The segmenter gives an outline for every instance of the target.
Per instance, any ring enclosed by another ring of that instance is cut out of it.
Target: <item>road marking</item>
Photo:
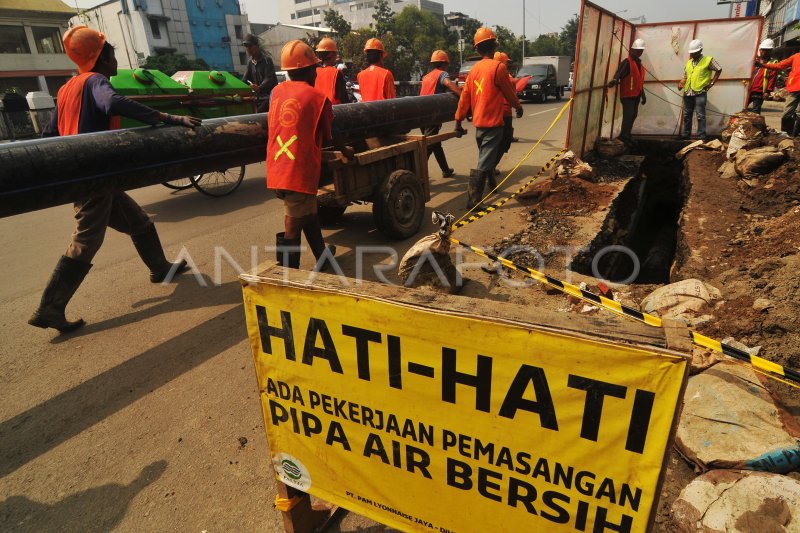
[[[559,110],[561,108],[555,107],[554,108],[543,111],[542,111],[536,113],[530,114],[527,116],[534,116],[550,112]]]

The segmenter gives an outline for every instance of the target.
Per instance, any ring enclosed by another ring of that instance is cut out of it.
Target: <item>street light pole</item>
[[[522,17],[523,21],[523,25],[522,48],[522,57],[521,64],[524,64],[525,52],[525,42],[526,38],[525,21],[525,14],[526,16],[525,9],[525,0],[522,0],[523,8],[523,13]]]

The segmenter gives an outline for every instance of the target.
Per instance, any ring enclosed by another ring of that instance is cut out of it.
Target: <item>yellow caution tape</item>
[[[590,292],[527,267],[518,265],[510,260],[490,253],[482,249],[460,241],[452,237],[448,237],[452,243],[463,247],[482,257],[495,261],[512,270],[523,273],[529,277],[565,293],[622,316],[656,327],[662,327],[662,321],[659,317],[642,312],[605,297]],[[800,389],[800,372],[784,367],[773,362],[720,342],[690,330],[691,341],[696,345],[750,364],[753,369],[766,376],[796,388]]]

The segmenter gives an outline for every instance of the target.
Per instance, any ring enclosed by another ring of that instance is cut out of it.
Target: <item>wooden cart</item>
[[[373,218],[377,229],[388,237],[395,239],[405,239],[417,233],[425,215],[425,204],[430,198],[430,190],[428,170],[428,146],[459,135],[454,131],[431,136],[419,135],[407,135],[389,138],[370,139],[367,143],[371,148],[356,154],[354,159],[344,162],[340,152],[323,151],[322,185],[317,195],[320,220],[325,224],[335,223],[339,220],[348,206],[354,203],[372,203]]]

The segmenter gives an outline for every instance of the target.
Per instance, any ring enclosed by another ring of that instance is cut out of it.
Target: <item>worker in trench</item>
[[[441,50],[435,50],[432,54],[430,62],[432,70],[423,77],[421,84],[420,96],[442,94],[449,91],[460,97],[461,89],[449,77],[447,70],[449,63],[449,57],[445,51]],[[455,170],[449,166],[446,156],[441,143],[436,143],[428,147],[428,159],[432,152],[442,172],[443,178],[449,178],[455,175]],[[424,128],[421,131],[423,135],[430,136],[438,134],[441,128],[441,124]]]
[[[278,83],[273,62],[269,55],[262,49],[260,40],[257,36],[250,34],[245,34],[242,44],[249,58],[246,71],[242,78],[243,81],[249,85],[254,94],[256,110],[260,114],[269,110],[270,94],[272,90]]]
[[[517,118],[522,118],[523,108],[516,95],[516,91],[505,65],[494,59],[497,43],[496,36],[490,28],[482,27],[477,30],[474,39],[474,46],[482,58],[470,71],[463,88],[455,116],[457,130],[463,130],[462,124],[471,106],[479,153],[477,167],[471,171],[469,180],[467,209],[482,208],[481,202],[486,183],[493,175],[502,144],[504,131],[503,103],[506,102],[515,109]]]
[[[383,62],[387,55],[382,43],[378,38],[370,38],[365,44],[364,51],[368,67],[360,72],[357,77],[361,96],[363,102],[381,100],[395,98],[396,94],[394,77],[391,71],[383,67]]]
[[[703,55],[703,44],[700,40],[696,39],[690,42],[689,49],[690,57],[685,66],[683,76],[678,85],[678,89],[683,91],[683,127],[680,139],[690,139],[692,124],[692,116],[696,111],[697,119],[697,137],[702,140],[706,140],[706,110],[708,91],[715,85],[721,74],[722,70],[721,66],[710,56]]]
[[[150,281],[154,283],[166,282],[187,269],[187,262],[172,263],[167,261],[154,224],[150,218],[130,196],[123,192],[111,192],[92,196],[74,203],[76,227],[67,250],[59,260],[43,294],[38,308],[29,320],[29,324],[42,328],[53,328],[63,333],[75,330],[85,324],[84,320],[68,321],[65,316],[65,308],[92,266],[91,262],[101,246],[108,226],[131,236],[134,246],[150,272]],[[117,74],[117,63],[114,50],[103,34],[80,24],[68,30],[63,37],[64,47],[69,58],[77,65],[79,73],[58,90],[57,107],[42,136],[64,136],[118,129],[120,115],[153,125],[163,123],[191,128],[199,125],[201,120],[191,117],[165,114],[115,93],[108,79]]]
[[[800,123],[797,119],[796,111],[800,100],[800,52],[776,63],[766,62],[760,59],[755,62],[755,66],[761,69],[766,69],[772,71],[778,71],[791,68],[786,84],[787,96],[781,121],[781,128],[795,137],[800,130]]]
[[[351,102],[347,92],[345,76],[343,70],[336,67],[339,57],[337,44],[332,38],[325,37],[321,39],[316,48],[316,52],[321,62],[317,69],[317,75],[315,83],[315,88],[327,97],[333,105]]]
[[[497,168],[504,154],[508,152],[514,139],[513,134],[513,123],[512,110],[511,106],[507,100],[503,99],[503,133],[501,145],[498,151],[494,169],[488,178],[489,187],[493,189],[497,187],[495,177],[499,175],[499,171]],[[493,57],[494,60],[498,61],[508,68],[510,60],[509,56],[505,52],[496,51]],[[509,78],[512,84],[515,84],[513,77],[509,74]]]
[[[342,144],[334,134],[332,104],[326,96],[314,88],[319,60],[312,49],[302,41],[294,40],[284,46],[281,55],[281,69],[288,72],[289,80],[281,83],[272,92],[271,111],[268,115],[268,135],[266,165],[267,171],[267,185],[284,203],[284,231],[276,235],[277,260],[280,266],[299,268],[301,253],[301,233],[304,235],[317,261],[315,270],[322,270],[329,265],[335,254],[335,245],[325,245],[317,212],[317,194],[320,178],[323,144],[331,142],[348,158],[354,157],[352,149]]]
[[[631,134],[633,126],[638,115],[639,104],[646,105],[646,95],[644,91],[644,84],[645,70],[641,61],[641,57],[645,49],[645,41],[640,38],[634,41],[629,52],[629,56],[621,62],[615,74],[608,84],[609,89],[619,85],[619,93],[623,116],[620,133],[618,137],[626,146],[631,147],[633,143]]]
[[[761,114],[762,105],[765,98],[769,97],[774,90],[777,77],[777,71],[764,68],[765,67],[757,67],[756,73],[751,81],[748,100],[749,109],[756,113]],[[779,62],[771,57],[775,45],[773,39],[764,39],[759,46],[758,61],[764,64],[776,64]]]

